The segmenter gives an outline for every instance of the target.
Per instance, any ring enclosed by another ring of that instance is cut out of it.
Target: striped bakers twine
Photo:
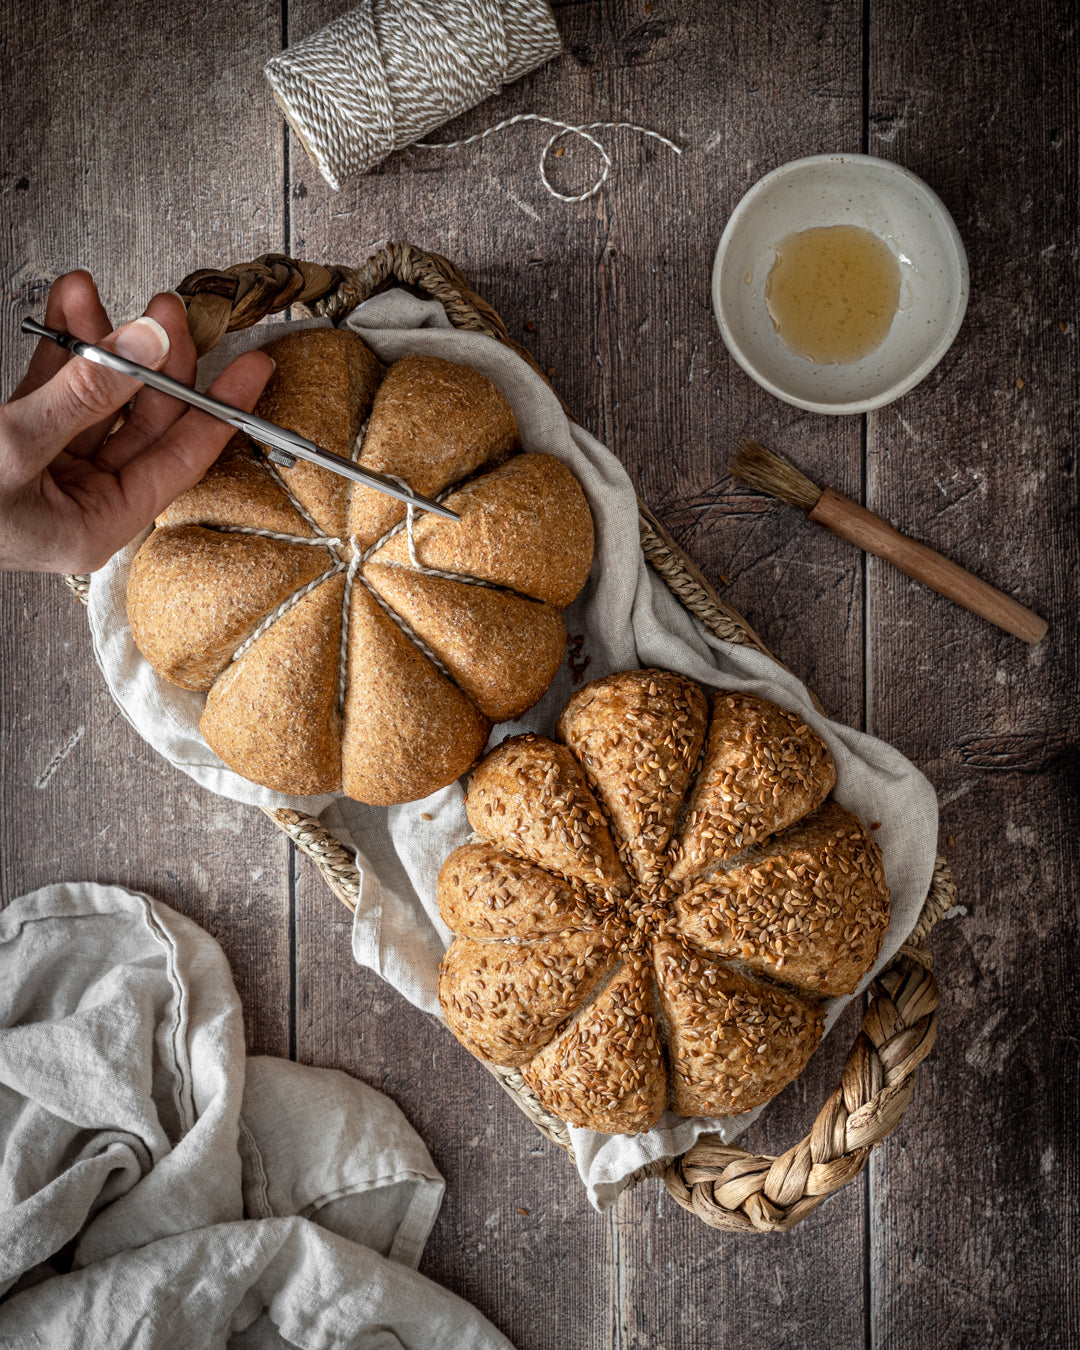
[[[449,150],[468,146],[515,125],[533,121],[555,129],[540,152],[539,175],[545,189],[553,198],[570,203],[583,201],[601,191],[613,161],[593,131],[627,129],[655,139],[680,155],[680,148],[661,134],[630,122],[595,122],[579,126],[537,114],[517,114],[471,136],[447,142],[426,142],[420,138],[560,53],[561,41],[547,0],[367,0],[361,5],[268,62],[264,69],[280,106],[316,166],[335,190],[349,177],[372,169],[395,150],[411,145],[424,150]],[[598,153],[600,166],[592,185],[578,194],[565,194],[554,189],[547,175],[548,157],[558,140],[574,134]]]
[[[268,62],[264,69],[279,104],[324,177],[336,190],[347,177],[370,170],[395,150],[410,144],[560,53],[561,41],[547,0],[366,0],[357,7]]]
[[[327,549],[329,566],[325,571],[288,595],[267,614],[240,643],[231,656],[230,662],[236,662],[246,655],[257,641],[313,591],[336,575],[345,574],[342,608],[338,682],[339,708],[344,709],[347,681],[349,629],[353,585],[359,581],[379,606],[444,677],[454,680],[450,670],[363,574],[362,568],[381,548],[402,531],[407,534],[407,549],[411,567],[422,574],[478,586],[500,589],[484,579],[425,566],[418,558],[414,533],[417,513],[425,509],[407,504],[406,517],[393,525],[364,551],[355,537],[344,539],[327,535],[297,499],[271,463],[264,458],[263,463],[293,505],[315,532],[313,537],[297,536],[253,526],[210,524],[202,527],[224,534],[239,534],[273,539],[293,544],[321,547]],[[369,421],[364,421],[349,458],[355,462],[359,460]],[[407,481],[389,473],[388,477],[409,493],[413,491]],[[451,484],[435,499],[440,501],[451,495],[459,485]],[[343,558],[340,551],[348,547],[352,550],[350,560]]]

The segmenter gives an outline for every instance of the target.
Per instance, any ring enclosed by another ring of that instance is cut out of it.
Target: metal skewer
[[[292,431],[199,392],[165,375],[97,346],[49,329],[26,317],[20,326],[23,332],[49,339],[75,355],[138,380],[151,387],[203,411],[245,433],[265,447],[269,458],[281,467],[293,467],[298,457],[410,505],[454,521],[461,520],[458,514],[442,505],[410,491],[382,474],[363,468],[339,455],[327,451]]]

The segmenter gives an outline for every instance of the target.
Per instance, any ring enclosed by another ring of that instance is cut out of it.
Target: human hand
[[[198,482],[235,432],[229,425],[127,377],[72,355],[42,339],[12,400],[0,407],[0,570],[93,572],[134,537],[179,494]],[[190,385],[195,381],[196,357],[182,301],[174,294],[156,294],[143,317],[114,331],[89,272],[75,271],[60,277],[50,290],[44,323],[50,327],[114,351]],[[246,411],[252,409],[275,365],[264,353],[249,352],[232,361],[207,392]],[[118,410],[135,398],[127,420],[111,435]]]

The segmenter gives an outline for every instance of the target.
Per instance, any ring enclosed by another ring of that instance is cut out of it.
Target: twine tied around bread
[[[326,548],[334,561],[328,569],[290,594],[265,616],[232,653],[230,664],[240,660],[268,630],[313,591],[336,575],[345,572],[339,664],[339,705],[343,710],[346,690],[349,619],[353,584],[358,578],[379,606],[444,677],[453,681],[452,673],[438,656],[362,574],[361,569],[382,547],[404,530],[407,537],[407,551],[411,567],[422,574],[470,585],[501,589],[485,579],[425,566],[419,559],[415,536],[416,517],[424,508],[406,504],[406,515],[364,550],[360,549],[357,537],[341,538],[328,535],[318,524],[291,490],[271,461],[264,459],[263,463],[289,502],[315,533],[310,538],[251,526],[221,525],[209,527],[220,533],[236,533],[274,539],[289,543]],[[349,459],[359,461],[368,424],[365,419],[355,440]],[[387,474],[388,478],[406,491],[412,492],[411,486],[397,475]],[[452,484],[434,499],[441,502],[458,488]],[[351,547],[352,557],[347,561],[339,550]]]
[[[661,134],[629,122],[596,122],[579,126],[536,114],[518,114],[471,136],[447,142],[426,142],[420,138],[559,54],[562,44],[547,0],[368,0],[269,61],[264,69],[277,101],[308,154],[332,188],[338,189],[348,177],[371,170],[395,150],[411,145],[428,150],[447,150],[467,146],[516,124],[533,121],[557,128],[540,153],[539,175],[545,189],[557,200],[570,203],[587,200],[601,190],[612,168],[611,156],[591,132],[600,129],[629,129],[660,141],[679,154],[680,148]],[[598,151],[602,166],[593,184],[580,194],[557,192],[547,176],[547,157],[559,139],[572,133]]]

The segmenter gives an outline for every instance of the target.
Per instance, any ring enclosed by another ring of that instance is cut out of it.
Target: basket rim
[[[939,855],[926,899],[914,929],[891,963],[871,985],[872,997],[839,1083],[819,1112],[808,1135],[780,1156],[756,1155],[705,1134],[684,1155],[647,1164],[628,1179],[626,1190],[647,1177],[661,1177],[673,1198],[715,1229],[752,1232],[787,1231],[862,1170],[872,1149],[898,1125],[914,1091],[914,1073],[934,1045],[939,988],[930,971],[929,932],[955,903],[956,891],[947,861]],[[402,285],[441,301],[453,326],[485,333],[513,349],[551,385],[549,376],[509,334],[500,316],[469,285],[463,273],[448,259],[401,240],[376,245],[359,267],[323,266],[272,253],[225,269],[205,269],[189,274],[176,289],[187,306],[189,326],[199,355],[211,350],[226,332],[246,328],[293,305],[336,322],[370,296],[392,285]],[[684,607],[719,638],[757,649],[778,660],[743,616],[727,604],[650,510],[639,499],[639,523],[643,555]],[[315,818],[291,809],[261,808],[301,851],[312,860],[332,892],[353,913],[359,900],[360,876],[351,851]],[[539,1131],[574,1158],[568,1126],[544,1108],[517,1072],[485,1066]],[[89,576],[70,576],[63,579],[83,605],[87,601]]]

